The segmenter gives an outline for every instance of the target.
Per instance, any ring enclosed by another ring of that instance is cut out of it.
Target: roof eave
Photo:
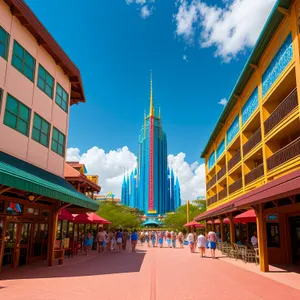
[[[248,81],[251,77],[254,71],[253,67],[249,66],[252,64],[257,65],[265,49],[266,48],[261,48],[263,42],[266,42],[266,37],[270,31],[274,30],[272,22],[274,20],[278,17],[282,22],[284,15],[278,11],[278,7],[289,8],[293,0],[277,0],[263,28],[261,33],[258,38],[256,43],[240,75],[229,98],[228,102],[221,114],[217,123],[210,137],[210,138],[201,154],[201,158],[205,158],[205,156],[208,152],[212,144],[215,140],[222,129],[224,125],[226,119],[231,111],[237,100],[236,95],[239,95],[238,90],[243,90]],[[267,43],[268,44],[273,35],[269,39]],[[247,75],[246,72],[250,72]]]

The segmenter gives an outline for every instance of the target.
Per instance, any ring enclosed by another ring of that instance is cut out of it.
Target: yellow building
[[[230,218],[230,241],[235,243],[233,217],[246,210],[255,209],[260,257],[260,266],[262,271],[268,271],[269,264],[288,264],[300,262],[300,124],[299,116],[300,70],[299,36],[300,22],[300,0],[281,0],[276,2],[275,6],[235,86],[228,102],[218,121],[202,155],[206,163],[207,212],[199,216],[197,220],[212,220],[219,219]]]

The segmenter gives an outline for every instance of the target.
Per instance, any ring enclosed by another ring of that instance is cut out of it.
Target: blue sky
[[[180,0],[176,6],[175,1],[159,0],[94,0],[88,1],[72,0],[25,0],[30,7],[81,71],[87,102],[71,108],[70,126],[68,147],[78,147],[82,153],[95,146],[107,152],[127,145],[130,151],[136,154],[138,134],[143,122],[144,109],[149,108],[149,73],[153,70],[154,103],[161,106],[163,126],[168,136],[168,152],[175,155],[181,152],[186,154],[185,160],[190,164],[195,161],[202,162],[199,158],[223,108],[218,102],[223,98],[228,97],[233,87],[271,7],[272,0],[266,0],[267,6],[259,0],[242,0],[243,6],[235,7],[236,0],[227,1],[227,5],[221,0],[194,1]],[[254,27],[245,22],[246,26],[240,27],[236,16],[242,14],[249,15],[249,6],[256,10],[260,5],[265,11],[256,17]],[[242,37],[234,37],[233,31],[243,30]],[[219,20],[227,18],[231,26]],[[218,19],[213,20],[215,11],[219,13]],[[146,11],[146,16],[140,15]],[[205,38],[198,38],[204,34]],[[225,34],[229,35],[228,41]]]

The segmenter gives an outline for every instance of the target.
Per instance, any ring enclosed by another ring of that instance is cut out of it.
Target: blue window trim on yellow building
[[[15,40],[14,41],[13,53],[12,58],[12,66],[14,67],[26,77],[33,82],[34,82],[35,71],[36,61],[34,57],[23,47]]]
[[[208,169],[210,169],[214,166],[215,162],[215,151],[213,151],[210,156],[208,160]]]
[[[262,96],[264,97],[267,93],[271,87],[280,75],[291,61],[293,57],[292,40],[292,36],[290,32],[289,34],[278,51],[266,70],[262,76]]]
[[[257,108],[258,106],[258,89],[257,86],[247,101],[244,105],[242,109],[242,125],[244,125],[248,120]]]
[[[9,94],[7,94],[7,98],[4,118],[3,123],[7,126],[17,131],[26,136],[28,136],[29,132],[29,128],[31,112],[30,108],[29,108],[21,102]]]
[[[3,27],[0,26],[0,56],[7,60],[8,56],[9,45],[10,37],[9,33],[4,30]]]
[[[227,131],[227,145],[231,144],[230,143],[235,137],[239,131],[240,127],[239,129],[239,116],[237,116],[234,120],[231,125]]]
[[[223,139],[220,143],[216,151],[216,159],[217,159],[224,153],[225,149],[225,139]]]

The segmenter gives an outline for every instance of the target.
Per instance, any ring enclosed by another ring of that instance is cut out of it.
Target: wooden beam
[[[13,16],[19,17],[22,16],[22,15],[19,10],[17,10],[15,6],[12,5],[10,9],[11,12]]]
[[[290,15],[290,11],[287,9],[280,7],[278,7],[277,10],[284,15],[289,17]]]
[[[268,253],[267,244],[266,239],[267,241],[266,230],[266,226],[264,221],[263,210],[263,205],[259,203],[258,208],[258,212],[256,220],[257,225],[258,241],[259,252],[260,270],[263,272],[267,272],[269,271],[268,258]]]
[[[12,187],[5,187],[1,189],[0,190],[0,195],[12,189]]]
[[[239,100],[240,98],[241,97],[237,94],[235,94],[232,96]]]
[[[292,196],[289,197],[289,198],[293,205],[294,204],[296,203],[296,196],[294,195]]]
[[[76,76],[70,76],[69,79],[71,83],[80,83],[80,81],[78,77]]]
[[[249,65],[252,69],[257,70],[258,68],[258,66],[254,64],[251,64]]]
[[[278,200],[274,200],[272,201],[275,206],[278,207]]]

